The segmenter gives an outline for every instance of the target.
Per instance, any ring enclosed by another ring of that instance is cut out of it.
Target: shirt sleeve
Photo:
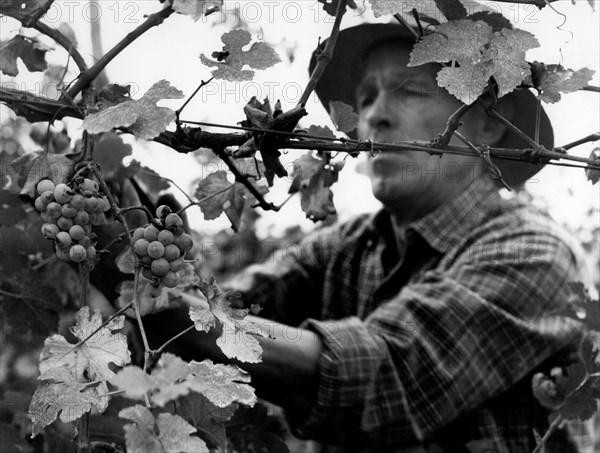
[[[365,321],[354,317],[325,322],[309,319],[303,326],[318,333],[325,346],[319,362],[319,381],[318,398],[307,419],[291,421],[297,435],[332,443],[344,443],[344,439],[363,438],[370,445],[390,445],[428,440],[438,430],[456,418],[473,410],[489,399],[502,393],[550,356],[577,340],[579,323],[551,314],[567,302],[567,282],[577,280],[573,255],[562,241],[552,236],[534,231],[513,232],[480,241],[478,249],[486,253],[462,253],[448,269],[427,271],[419,280],[404,287],[397,295],[383,303]],[[525,254],[516,253],[513,245],[516,237],[522,245],[532,245]]]
[[[262,263],[249,266],[229,282],[223,285],[226,289],[237,290],[242,293],[244,304],[248,307],[256,303],[261,306],[260,316],[285,324],[296,326],[309,317],[317,317],[321,306],[323,278],[328,261],[337,248],[340,240],[340,227],[334,225],[317,231],[308,236],[298,244],[279,244],[276,250]]]

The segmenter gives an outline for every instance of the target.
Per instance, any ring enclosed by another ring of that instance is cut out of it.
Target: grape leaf
[[[191,376],[188,377],[188,382],[191,390],[203,394],[212,403],[220,408],[225,408],[236,402],[251,406],[255,404],[257,400],[254,390],[251,386],[245,383],[250,382],[250,375],[235,365],[214,364],[211,360],[207,359],[201,362],[191,361],[189,365]]]
[[[264,175],[266,170],[263,162],[253,157],[247,158],[236,158],[232,160],[236,168],[244,175],[251,179],[258,180]]]
[[[23,232],[13,227],[8,228],[2,227],[0,231],[0,241],[3,245],[0,263],[0,286],[16,296],[2,295],[2,302],[0,306],[0,322],[6,332],[13,332],[22,338],[33,338],[29,342],[30,347],[41,347],[44,337],[57,331],[59,327],[59,313],[63,310],[58,293],[58,288],[49,285],[40,279],[40,275],[29,270],[29,263],[27,259],[19,260],[18,252],[28,252],[27,237],[22,234]],[[21,233],[19,236],[10,236],[11,231]],[[17,253],[13,253],[15,248]]]
[[[217,66],[212,72],[212,76],[217,79],[224,79],[231,82],[238,81],[249,81],[253,79],[255,73],[251,70],[243,69],[244,65],[248,65],[252,69],[264,70],[282,61],[275,51],[267,43],[257,42],[252,45],[249,50],[245,51],[242,49],[251,42],[251,35],[248,31],[241,29],[237,29],[222,35],[221,39],[224,44],[222,52],[214,52],[212,56],[217,60],[208,59],[203,53],[200,57],[203,64],[210,67]],[[222,59],[223,61],[217,59],[223,55],[227,55]]]
[[[315,158],[312,152],[305,153],[293,162],[293,173],[292,175],[293,179],[288,193],[294,193],[300,190],[303,184],[306,186],[312,177],[314,175],[322,169],[324,160]]]
[[[258,452],[283,453],[289,453],[289,450],[282,438],[285,434],[285,430],[277,417],[268,414],[268,409],[264,404],[258,403],[252,407],[240,406],[232,418],[226,425],[234,433],[230,438],[231,444],[230,449],[238,451],[245,451],[248,445],[252,445],[254,451]],[[234,429],[238,426],[242,426],[243,430]]]
[[[434,0],[437,7],[448,20],[454,20],[461,19],[467,16],[467,11],[466,9],[459,0]]]
[[[0,14],[12,17],[18,20],[26,27],[31,27],[35,21],[45,13],[54,1],[55,0],[3,0],[0,4]]]
[[[116,257],[115,262],[120,272],[128,274],[132,274],[135,272],[136,260],[132,251],[130,247],[127,247]]]
[[[121,176],[129,178],[132,177],[143,186],[144,192],[148,195],[152,195],[157,200],[161,191],[169,189],[171,185],[166,179],[150,168],[143,165],[137,160],[133,159],[126,167],[122,167]]]
[[[588,85],[596,71],[586,68],[582,68],[576,71],[564,68],[560,65],[545,65],[537,61],[532,64],[531,70],[532,84],[538,92],[538,98],[547,103],[555,103],[561,100],[561,93],[570,93],[575,92]]]
[[[247,119],[241,122],[242,126],[260,129],[264,131],[253,131],[252,137],[248,140],[233,153],[233,157],[253,157],[257,149],[260,151],[265,168],[265,174],[269,187],[273,185],[274,176],[283,177],[287,176],[287,172],[279,160],[280,153],[279,148],[284,147],[288,136],[268,131],[292,132],[301,118],[308,113],[301,105],[283,113],[279,100],[277,101],[273,110],[267,97],[262,104],[253,96],[243,108]]]
[[[528,63],[524,59],[525,51],[540,45],[533,35],[522,30],[504,28],[496,32],[487,24],[480,20],[474,22],[468,19],[463,19],[446,23],[436,27],[436,32],[423,38],[413,49],[408,66],[414,66],[430,62],[441,62],[456,61],[460,66],[443,67],[438,74],[438,84],[466,104],[471,104],[481,95],[490,77],[494,77],[498,85],[499,97],[506,95],[512,91],[527,78],[530,72]]]
[[[493,32],[498,32],[505,28],[510,29],[514,28],[512,24],[509,19],[502,15],[501,13],[489,11],[478,11],[466,17],[473,21],[482,21],[486,23],[492,27]]]
[[[90,114],[84,119],[82,127],[90,133],[95,134],[110,131],[114,128],[127,127],[133,134],[142,139],[151,140],[163,132],[170,123],[175,120],[175,112],[169,108],[156,106],[157,102],[163,99],[179,99],[183,97],[183,92],[171,86],[167,80],[161,80],[153,85],[139,100],[129,100],[107,108],[99,112]]]
[[[432,6],[435,6],[433,2],[429,0],[410,0],[406,1],[388,0],[370,0],[370,1],[375,17],[380,17],[385,15],[405,12],[410,11],[414,8],[418,10],[418,11],[431,10]]]
[[[482,55],[481,49],[489,43],[492,37],[492,28],[483,21],[473,21],[465,19],[445,23],[435,27],[434,33],[423,36],[422,40],[416,43],[410,55],[410,61],[408,66],[416,66],[431,62],[443,63],[454,60],[464,65],[477,62],[481,59]]]
[[[488,82],[493,70],[493,65],[487,62],[453,68],[451,67],[444,67],[438,72],[437,79],[439,86],[443,87],[451,94],[466,104],[470,104],[474,102],[483,91]]]
[[[156,366],[152,371],[150,375],[143,371],[140,367],[133,365],[129,365],[118,372],[112,383],[125,391],[125,396],[132,399],[143,399],[147,393],[150,401],[158,406],[163,407],[169,402],[189,393],[189,383],[182,380],[189,374],[188,364],[176,356],[170,353],[164,353],[159,360]]]
[[[123,102],[131,100],[130,93],[131,85],[124,86],[116,84],[108,84],[102,88],[97,97],[96,103],[94,106],[94,110],[103,110],[109,107],[117,105]]]
[[[593,376],[588,376],[587,379],[570,394],[558,410],[563,417],[569,420],[578,419],[583,421],[588,420],[593,417],[597,410],[598,404],[598,399],[600,399],[600,376],[597,375]]]
[[[144,453],[153,452],[176,453],[208,453],[209,451],[204,441],[191,435],[197,430],[179,416],[161,412],[156,419],[149,409],[139,404],[134,407],[125,409],[118,413],[120,417],[134,421],[134,424],[124,425],[127,452],[132,453]]]
[[[588,374],[600,373],[600,336],[590,332],[585,336],[580,345],[579,353]]]
[[[200,331],[208,331],[219,321],[222,328],[221,334],[216,343],[228,358],[236,358],[244,362],[257,363],[261,361],[262,349],[256,337],[258,335],[264,336],[258,327],[252,323],[244,321],[244,317],[248,314],[249,310],[232,308],[230,299],[240,298],[240,293],[233,291],[228,291],[221,293],[212,276],[200,283],[198,287],[207,300],[209,307],[190,307],[190,317],[194,323],[196,329]]]
[[[221,9],[224,0],[174,0],[172,6],[175,11],[181,14],[190,16],[196,22],[200,17],[209,15]]]
[[[335,214],[336,210],[333,204],[333,194],[329,188],[338,180],[338,174],[344,165],[343,161],[331,163],[331,154],[321,154],[321,158],[317,158],[310,152],[297,159],[294,163],[294,169],[292,185],[290,186],[289,193],[301,192],[301,208],[305,212],[307,217],[315,221],[324,219],[328,214]]]
[[[73,421],[95,408],[101,412],[106,409],[109,398],[98,396],[108,391],[106,385],[91,388],[88,383],[82,383],[72,380],[67,382],[61,382],[45,381],[40,384],[34,394],[30,406],[29,412],[33,422],[33,437],[40,433],[43,428],[55,421],[60,413],[60,418],[64,423]]]
[[[224,211],[232,224],[234,231],[238,230],[245,205],[254,201],[255,197],[248,191],[244,185],[238,182],[230,183],[227,179],[227,173],[222,170],[213,173],[201,180],[196,188],[194,195],[200,201],[199,206],[206,220],[212,220],[219,217]],[[268,191],[266,187],[255,185],[259,193],[263,194]]]
[[[330,101],[329,106],[330,106],[331,118],[334,124],[339,131],[346,133],[348,133],[356,129],[358,125],[358,116],[350,105],[344,103],[339,101]]]
[[[94,145],[94,160],[99,165],[102,170],[103,175],[105,179],[111,179],[123,166],[123,159],[132,154],[132,146],[123,142],[123,139],[118,135],[112,132],[109,132],[102,136],[100,140]]]
[[[47,63],[45,59],[45,54],[48,49],[39,45],[35,40],[30,40],[18,34],[5,44],[0,50],[0,70],[5,74],[13,77],[18,75],[19,71],[17,65],[17,58],[20,58],[30,72],[43,71],[47,69]]]
[[[535,37],[530,33],[519,29],[504,29],[499,32],[495,32],[490,43],[490,47],[484,56],[492,60],[494,65],[494,70],[493,75],[498,85],[499,92],[498,96],[501,97],[513,91],[526,77],[530,73],[529,64],[524,60],[525,51],[534,48],[539,47],[539,43]]]
[[[83,344],[76,348],[61,335],[57,334],[51,336],[45,340],[43,350],[40,356],[40,371],[42,375],[53,368],[67,365],[78,380],[82,380],[85,376],[92,380],[106,380],[111,381],[115,375],[108,365],[112,363],[118,366],[123,366],[130,362],[130,353],[128,349],[126,336],[120,333],[113,333],[113,331],[121,329],[124,324],[124,316],[119,316],[102,328]],[[71,329],[73,334],[81,341],[102,325],[102,317],[100,311],[96,310],[90,318],[89,307],[83,307],[75,315],[76,325]]]
[[[178,409],[178,415],[180,415],[200,432],[207,436],[215,445],[223,451],[227,451],[227,438],[224,423],[232,417],[238,407],[235,403],[224,408],[218,407],[212,404],[203,394],[193,392],[188,395],[177,400],[176,405]]]
[[[318,136],[326,138],[336,138],[335,134],[333,132],[329,127],[325,126],[321,126],[311,125],[307,131],[307,134],[313,136]]]
[[[301,209],[306,213],[306,217],[314,221],[322,220],[328,216],[337,213],[333,201],[333,193],[326,184],[326,180],[323,172],[319,172],[310,179],[308,184],[305,188],[301,189],[302,194],[301,201]]]
[[[592,182],[592,185],[597,184],[600,179],[600,170],[586,169],[585,172],[587,179]],[[594,159],[594,164],[600,166],[600,148],[596,148],[592,150],[589,159]]]
[[[335,17],[338,6],[339,0],[318,0],[318,2],[323,4],[323,10],[330,15]],[[347,4],[346,6],[352,9],[356,9],[357,6],[354,0],[347,0]]]
[[[74,154],[59,154],[47,153],[43,151],[35,151],[37,152],[28,153],[20,157],[6,165],[5,172],[5,176],[9,176],[10,180],[10,184],[6,189],[13,193],[17,193],[21,195],[25,195],[33,198],[37,195],[36,190],[37,183],[42,179],[51,179],[55,184],[67,182],[77,160],[81,157],[80,153]]]

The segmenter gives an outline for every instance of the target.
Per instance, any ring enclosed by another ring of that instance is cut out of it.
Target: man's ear
[[[477,106],[468,113],[472,113],[472,120],[475,127],[474,128],[472,139],[477,145],[484,144],[493,146],[500,142],[506,131],[506,127],[498,121],[487,115],[481,107]],[[506,97],[499,100],[495,108],[499,114],[511,122],[515,114],[515,108],[513,100]]]

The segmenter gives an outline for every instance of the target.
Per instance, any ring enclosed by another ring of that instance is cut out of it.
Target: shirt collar
[[[495,182],[488,177],[484,176],[474,180],[463,192],[453,199],[409,225],[407,229],[412,229],[425,239],[431,247],[445,254],[452,246],[456,245],[497,206],[500,197]]]
[[[452,200],[407,226],[407,234],[414,232],[418,234],[434,249],[444,254],[453,246],[457,244],[496,207],[499,198],[498,189],[494,181],[485,176],[476,179],[461,193]],[[391,222],[388,211],[383,209],[374,215],[372,225],[373,233],[381,236],[382,232],[390,231],[393,237]],[[386,238],[386,242],[392,244],[393,240]]]

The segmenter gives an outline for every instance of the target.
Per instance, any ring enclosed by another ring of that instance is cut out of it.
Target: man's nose
[[[395,124],[395,116],[390,102],[389,95],[385,93],[380,93],[370,106],[368,107],[365,118],[369,127],[373,130],[381,130],[393,127]]]

